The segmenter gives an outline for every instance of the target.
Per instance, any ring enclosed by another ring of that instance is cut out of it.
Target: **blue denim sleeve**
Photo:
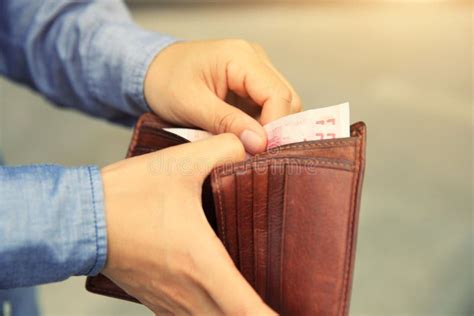
[[[124,4],[117,0],[84,0],[80,1],[48,0],[42,1],[20,0],[1,0],[0,5],[0,73],[18,82],[25,84],[38,91],[58,105],[78,109],[91,115],[126,125],[133,124],[137,116],[148,110],[143,93],[143,83],[147,69],[156,54],[176,40],[172,37],[142,29],[133,22]]]
[[[68,168],[55,165],[34,165],[17,167],[0,167],[0,288],[12,288],[28,286],[63,280],[73,275],[94,275],[100,272],[105,265],[107,252],[106,225],[104,217],[102,183],[99,171],[95,166]]]

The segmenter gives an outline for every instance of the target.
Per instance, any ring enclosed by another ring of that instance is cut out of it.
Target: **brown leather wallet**
[[[282,315],[348,315],[354,261],[360,200],[365,163],[365,123],[359,122],[351,125],[351,137],[342,139],[311,141],[280,146],[241,162],[216,168],[204,183],[202,200],[207,219],[223,243],[240,272],[269,306]],[[137,122],[127,157],[139,155],[187,142],[184,138],[161,129],[165,126],[151,113],[143,115]],[[103,275],[87,278],[86,289],[92,292],[122,299],[138,302]]]

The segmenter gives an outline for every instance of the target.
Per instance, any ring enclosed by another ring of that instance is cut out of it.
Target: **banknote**
[[[167,131],[177,135],[191,142],[200,140],[213,136],[213,134],[209,132],[202,130],[187,128],[165,128],[163,129]]]
[[[263,126],[267,134],[268,139],[267,148],[268,149],[287,144],[305,141],[329,139],[342,138],[350,136],[350,114],[349,103],[343,103],[337,105],[309,110],[286,116],[271,122]],[[165,130],[180,136],[192,142],[204,139],[213,135],[213,134],[206,131],[186,128],[165,128]]]
[[[264,125],[268,140],[267,149],[287,144],[306,141],[341,138],[349,137],[350,131],[350,112],[348,103],[344,103],[337,105],[309,110],[286,116],[280,119],[276,120]]]

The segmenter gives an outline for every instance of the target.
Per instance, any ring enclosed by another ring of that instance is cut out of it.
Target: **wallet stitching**
[[[251,211],[252,216],[253,230],[252,237],[254,241],[253,244],[253,263],[254,261],[253,270],[253,278],[255,287],[254,287],[257,292],[258,292],[257,278],[257,267],[259,262],[257,258],[257,251],[259,244],[256,232],[256,224],[255,214],[256,216],[255,207],[255,173],[251,173],[252,183],[252,188],[251,188],[253,200],[252,201],[252,213]]]
[[[238,218],[240,214],[238,210],[239,208],[239,199],[240,193],[238,184],[238,180],[236,174],[233,174],[233,191],[232,189],[234,199],[232,204],[233,206],[232,223],[235,223],[235,237],[236,243],[229,242],[229,245],[233,243],[236,247],[233,254],[234,255],[233,259],[235,263],[235,265],[239,267],[239,271],[241,271],[242,265],[241,255],[240,250],[240,229],[239,222]],[[225,216],[228,217],[228,214]]]
[[[305,142],[301,143],[291,144],[284,145],[273,148],[272,148],[261,154],[259,155],[262,155],[268,153],[276,152],[280,150],[287,149],[309,148],[318,147],[344,147],[354,145],[354,143],[358,140],[349,139],[351,140],[323,141],[325,140],[322,141],[310,143]]]
[[[255,233],[255,224],[257,221],[255,217],[257,213],[253,212],[254,220],[253,218],[254,226],[254,241],[255,239],[254,248],[254,272],[255,288],[260,295],[264,301],[266,298],[266,282],[267,256],[267,242],[262,242],[262,233]],[[261,204],[265,203],[264,205],[265,219],[269,217],[268,216],[268,191],[269,187],[268,182],[268,174],[267,172],[265,181],[266,185],[265,202],[259,203]],[[253,192],[255,192],[255,186],[257,174],[254,172],[252,172],[253,182]],[[264,256],[260,256],[257,249],[261,249],[261,248],[265,249]],[[268,235],[266,233],[266,240],[268,239]],[[261,179],[257,182],[261,184]],[[255,210],[255,201],[253,207]],[[262,222],[267,223],[267,220]],[[263,268],[259,268],[262,266],[263,264]],[[265,276],[262,278],[262,274]],[[260,209],[262,206],[260,204]],[[259,221],[260,223],[263,221]],[[264,280],[264,282],[260,281]]]
[[[270,234],[269,229],[269,210],[270,188],[270,173],[267,173],[266,176],[266,202],[265,209],[266,215],[265,219],[266,227],[266,232],[265,251],[265,260],[264,258],[265,265],[264,269],[265,273],[264,278],[263,278],[265,286],[264,287],[265,291],[264,289],[265,300],[269,299],[268,298],[268,278],[269,272],[268,274],[269,258],[269,238]]]
[[[353,177],[351,191],[351,212],[349,220],[349,229],[348,244],[346,248],[346,253],[345,255],[346,259],[346,263],[344,275],[343,286],[343,292],[342,309],[341,314],[344,315],[347,307],[348,282],[352,258],[351,251],[352,251],[353,229],[354,218],[355,212],[355,200],[356,186],[359,175],[359,172],[355,172]],[[360,140],[358,139],[356,143],[355,150],[356,151],[355,158],[356,169],[357,171],[359,166],[360,152]]]
[[[227,245],[225,231],[226,230],[224,216],[222,201],[222,198],[220,188],[220,184],[221,178],[218,177],[216,182],[216,186],[218,198],[219,209],[221,224],[222,230],[221,228],[222,236],[222,241],[225,247]]]
[[[255,287],[256,282],[255,273],[255,238],[254,233],[255,229],[254,212],[254,202],[253,204],[255,194],[254,193],[254,180],[253,173],[251,173],[249,179],[250,177],[251,183],[252,183],[250,192],[251,198],[249,205],[250,211],[249,219],[250,218],[252,222],[251,239],[252,237],[252,246],[251,251],[252,249],[251,263],[252,275],[253,279],[252,282]]]
[[[348,161],[346,162],[340,161],[326,160],[322,158],[307,158],[283,157],[275,158],[269,157],[267,158],[262,158],[262,159],[249,162],[245,162],[245,164],[231,166],[231,168],[221,167],[220,166],[221,170],[215,170],[219,176],[227,176],[235,172],[242,171],[246,171],[250,169],[255,169],[255,165],[272,163],[274,162],[279,165],[284,164],[305,166],[309,163],[317,162],[318,164],[313,167],[324,167],[333,166],[343,168],[343,169],[352,171],[353,167],[353,163]]]
[[[281,233],[280,258],[280,275],[279,273],[280,278],[279,282],[280,286],[279,291],[279,299],[281,303],[281,309],[285,311],[286,303],[285,297],[283,294],[283,277],[282,279],[283,271],[283,259],[285,240],[285,235],[286,237],[285,231],[286,215],[288,206],[287,205],[288,201],[286,192],[288,187],[288,174],[286,171],[286,167],[285,165],[284,190],[284,195],[283,193],[284,199],[282,213]]]

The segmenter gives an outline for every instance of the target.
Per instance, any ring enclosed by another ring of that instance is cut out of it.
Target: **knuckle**
[[[300,112],[302,111],[302,107],[301,103],[298,103],[294,105],[294,112]]]
[[[237,119],[236,115],[233,113],[226,113],[226,114],[218,116],[214,119],[214,123],[213,125],[214,129],[217,133],[221,133],[229,131],[235,124]]]
[[[242,69],[239,64],[234,61],[230,61],[227,65],[227,71],[230,77],[238,77],[242,75]]]
[[[293,96],[291,90],[285,87],[286,88],[280,88],[277,92],[278,97],[282,100],[290,106],[293,100]]]
[[[301,99],[298,95],[294,94],[292,98],[292,103],[294,111],[299,112],[302,110],[302,104]]]

